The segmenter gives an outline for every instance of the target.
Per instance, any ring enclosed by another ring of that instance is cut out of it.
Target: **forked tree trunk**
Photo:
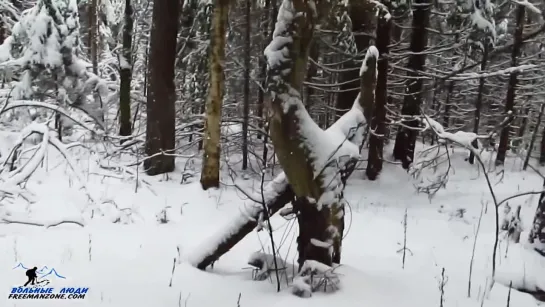
[[[132,68],[132,44],[133,22],[133,9],[131,4],[131,0],[125,0],[124,24],[123,33],[123,45],[122,54],[120,57],[120,94],[119,121],[120,129],[119,134],[122,136],[128,136],[132,134],[131,115],[131,99],[130,94],[131,90]]]
[[[180,3],[179,1],[154,1],[153,8],[153,19],[151,32],[150,53],[148,66],[149,84],[147,99],[147,118],[146,151],[147,158],[144,162],[144,167],[148,175],[155,175],[173,171],[175,167],[174,151],[175,147],[175,102],[176,98],[174,80],[175,57]]]
[[[298,214],[300,228],[298,240],[299,260],[300,266],[304,261],[312,259],[327,265],[332,265],[332,254],[325,248],[311,244],[311,239],[320,242],[327,242],[330,238],[326,231],[329,226],[338,227],[338,220],[333,221],[333,211],[324,207],[320,210],[311,202],[318,200],[323,192],[322,183],[315,179],[313,163],[310,156],[311,150],[305,142],[306,137],[301,127],[315,129],[311,120],[302,103],[301,92],[307,64],[315,23],[312,17],[317,15],[305,0],[284,0],[279,10],[277,22],[273,39],[265,51],[269,64],[268,71],[269,89],[273,94],[271,98],[272,115],[269,121],[272,141],[279,161],[294,191],[297,201],[293,203],[294,209]],[[316,3],[320,9],[324,8],[324,2]],[[284,26],[283,30],[278,25]],[[299,16],[296,20],[293,16]],[[288,53],[282,51],[287,49]]]
[[[266,197],[264,201],[266,209],[268,207],[268,217],[272,216],[290,202],[294,201],[295,196],[291,187],[287,181],[285,174],[281,173],[271,182],[264,187],[263,195],[260,190],[252,197],[259,201],[249,205],[246,204],[241,207],[240,213],[235,220],[229,221],[224,228],[221,229],[205,241],[202,248],[197,248],[190,258],[190,262],[198,268],[203,270],[211,265],[243,239],[247,235],[256,228],[264,206],[260,203],[262,195]],[[339,132],[343,134],[349,142],[354,142],[355,145],[360,145],[363,140],[359,140],[357,135],[348,135],[353,132],[351,129],[342,129]],[[344,185],[356,167],[356,163],[352,163],[345,168],[341,173],[341,181]],[[328,129],[339,129],[338,124],[346,121],[354,114],[346,114]],[[372,87],[372,79],[360,87],[367,91],[371,91]],[[374,98],[369,93],[362,95],[368,99],[365,105],[369,111],[371,104],[370,99]],[[353,108],[363,109],[363,99],[354,102]],[[333,259],[334,263],[340,263],[340,253],[336,253]],[[373,62],[369,62],[370,71],[367,75],[372,77]],[[304,205],[300,202],[299,206]]]
[[[331,266],[334,260],[340,259],[340,247],[344,217],[344,211],[342,191],[344,187],[337,173],[355,160],[351,156],[345,165],[330,159],[335,152],[324,152],[325,148],[318,148],[326,134],[312,120],[303,105],[301,92],[316,20],[328,14],[330,2],[321,0],[314,6],[303,0],[284,0],[279,12],[273,39],[265,51],[269,64],[268,75],[272,114],[270,120],[271,136],[278,159],[296,196],[293,206],[298,215],[299,227],[298,248],[300,269],[305,261],[312,260]],[[362,69],[363,75],[369,78],[376,78],[376,54],[372,51],[372,56],[366,61],[368,69]],[[365,116],[370,116],[369,106],[360,107],[362,102],[373,104],[369,97],[374,97],[374,82],[372,83],[373,93],[361,93],[357,112],[365,112]]]
[[[300,69],[306,67],[307,54],[314,24],[314,19],[297,18],[298,27],[293,27],[294,20],[285,16],[315,16],[304,0],[284,0],[279,17],[283,19],[278,24],[285,25],[284,31],[277,29],[273,40],[266,50],[269,66],[269,90],[274,93],[272,102],[273,114],[271,119],[273,140],[281,163],[286,172],[278,176],[273,183],[268,184],[262,195],[269,195],[265,202],[271,216],[288,202],[292,201],[294,209],[299,215],[300,227],[299,246],[300,256],[299,263],[309,260],[315,260],[329,265],[340,262],[340,241],[344,227],[343,220],[342,192],[337,195],[354,169],[357,161],[354,157],[337,169],[331,169],[331,163],[326,166],[324,173],[336,170],[336,191],[332,191],[320,181],[325,176],[320,174],[315,175],[308,147],[300,140],[304,137],[316,137],[305,134],[306,130],[301,128],[302,124],[311,125],[308,115],[302,104],[300,91],[304,75]],[[360,99],[354,102],[351,112],[329,128],[344,136],[357,149],[363,140],[365,127],[359,126],[365,122],[369,122],[374,101],[374,92],[376,80],[376,63],[379,53],[373,46],[366,57],[362,71],[360,90]],[[263,208],[259,203],[244,209],[236,220],[229,223],[227,227],[213,236],[211,242],[207,241],[190,259],[192,264],[201,269],[205,268],[230,249],[254,228]],[[289,47],[291,57],[278,60],[275,55]],[[325,189],[338,201],[331,203],[320,197]],[[318,16],[323,15],[325,3],[318,3]],[[316,201],[326,202],[321,208],[316,205]],[[319,242],[325,242],[330,246],[325,248]],[[322,130],[314,130],[317,134]],[[287,40],[290,36],[294,41]],[[290,149],[294,154],[289,154]]]
[[[203,189],[215,188],[219,186],[220,156],[220,142],[221,110],[224,91],[224,73],[225,51],[225,37],[227,24],[229,5],[229,0],[217,0],[214,5],[212,21],[210,63],[210,87],[206,103],[205,115],[205,121],[203,145],[203,163],[200,181]]]

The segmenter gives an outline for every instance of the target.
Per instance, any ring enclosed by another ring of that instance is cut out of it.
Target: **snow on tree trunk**
[[[357,134],[363,135],[363,128],[365,121],[361,104],[363,99],[374,94],[361,93],[358,105],[354,103],[353,112],[350,121],[338,121],[335,128],[322,131],[311,118],[302,103],[301,90],[306,71],[309,49],[317,19],[325,15],[329,10],[329,3],[325,1],[318,2],[314,5],[302,0],[283,0],[278,15],[273,39],[264,52],[268,62],[268,89],[271,95],[271,111],[270,124],[272,140],[280,163],[296,196],[293,206],[298,215],[300,233],[298,239],[299,263],[301,269],[306,261],[316,261],[330,267],[335,259],[340,259],[340,243],[342,235],[344,214],[343,184],[340,173],[359,156],[359,147],[347,139],[340,131],[352,130]],[[373,46],[368,52],[360,73],[366,77],[370,74],[376,79],[376,59],[379,53]]]
[[[133,10],[131,0],[125,0],[124,24],[123,33],[123,47],[122,52],[119,56],[120,74],[120,91],[119,95],[120,99],[119,114],[119,121],[120,129],[119,134],[122,136],[128,136],[132,134],[131,115],[131,100],[130,96],[132,73],[132,45],[133,23]]]
[[[237,216],[230,220],[216,232],[209,237],[202,245],[195,249],[194,253],[189,258],[192,265],[202,270],[211,265],[227,252],[258,226],[258,222],[263,212],[264,205],[260,203],[263,199],[260,191],[253,195],[254,203],[242,205]],[[285,174],[281,173],[264,187],[263,194],[265,203],[269,216],[273,215],[294,199],[294,195],[287,181]]]
[[[390,44],[391,18],[387,10],[381,10],[378,20],[377,31],[377,47],[382,57],[377,64],[378,76],[376,88],[376,98],[374,110],[370,128],[374,132],[369,137],[369,147],[368,162],[366,170],[366,175],[369,180],[375,180],[378,176],[382,169],[383,157],[384,135],[386,131],[386,115],[387,93],[388,61],[388,45]]]
[[[203,164],[200,182],[204,190],[215,187],[219,187],[220,155],[220,140],[221,110],[224,91],[225,39],[228,18],[229,4],[229,0],[220,0],[215,3],[213,12],[212,23],[210,62],[210,88],[206,102],[205,131],[203,146]]]
[[[243,204],[239,210],[240,214],[233,219],[229,221],[209,238],[203,245],[195,249],[195,253],[190,258],[190,262],[199,269],[204,269],[220,258],[224,254],[232,248],[254,229],[258,226],[258,223],[262,214],[263,208],[261,191],[251,197],[255,200],[251,205]],[[287,180],[285,173],[281,173],[272,181],[265,186],[263,191],[265,206],[268,211],[268,216],[272,216],[290,202],[294,200],[295,195]],[[362,101],[358,98],[354,103],[352,109],[341,117],[330,127],[325,131],[331,134],[341,134],[347,141],[360,146],[364,140],[360,130],[355,129],[358,125],[362,123],[363,114],[361,105]],[[346,167],[346,169],[340,173],[343,185],[355,169],[355,162]],[[333,261],[337,263],[340,262],[340,253],[336,253]]]
[[[173,153],[175,146],[175,102],[176,98],[174,82],[174,73],[180,1],[155,1],[153,7],[153,17],[151,33],[150,52],[148,68],[149,80],[147,102],[146,154],[148,158],[144,161],[144,167],[148,175],[155,175],[173,171],[175,166],[175,159]]]

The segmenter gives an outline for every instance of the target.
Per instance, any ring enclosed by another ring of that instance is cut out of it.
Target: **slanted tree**
[[[219,187],[220,155],[220,142],[221,110],[224,92],[225,39],[228,18],[229,4],[229,0],[217,0],[214,5],[212,21],[210,63],[210,87],[206,103],[205,120],[205,133],[203,143],[203,163],[200,181],[204,190],[215,187]]]
[[[174,81],[174,75],[177,37],[180,3],[179,1],[154,1],[153,8],[150,48],[150,53],[148,65],[148,73],[149,77],[147,103],[146,153],[148,157],[144,162],[144,167],[148,175],[155,175],[173,171],[175,167],[174,151],[175,147],[175,103],[176,97]]]

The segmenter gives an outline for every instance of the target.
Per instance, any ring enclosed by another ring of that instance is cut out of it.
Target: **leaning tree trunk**
[[[122,136],[128,136],[132,134],[131,115],[131,99],[130,95],[131,89],[132,67],[132,44],[133,22],[133,9],[131,4],[131,0],[125,0],[124,24],[123,33],[123,45],[122,54],[119,58],[120,66],[120,91],[119,95],[120,99],[119,116],[120,132],[118,133]]]
[[[176,46],[180,1],[154,1],[153,8],[153,19],[151,32],[150,53],[148,67],[149,80],[147,100],[147,119],[146,152],[147,158],[144,162],[144,167],[148,175],[155,175],[172,171],[175,167],[175,159],[173,153],[175,146],[175,102],[176,98],[174,80],[175,75],[174,70],[175,66]]]
[[[517,11],[516,28],[514,36],[513,50],[511,56],[511,67],[515,67],[517,64],[517,60],[520,55],[521,48],[523,43],[523,31],[525,19],[525,5],[518,5]],[[513,112],[515,101],[516,91],[519,71],[515,71],[510,74],[506,98],[505,110],[507,114]],[[498,147],[498,152],[496,158],[495,164],[499,166],[504,164],[506,155],[509,145],[510,125],[507,125],[501,129],[500,140]]]
[[[210,65],[210,88],[206,102],[205,119],[205,131],[203,143],[203,164],[200,182],[204,190],[215,187],[219,187],[220,155],[220,140],[221,110],[224,91],[224,73],[225,51],[225,37],[227,24],[229,5],[229,0],[219,0],[215,2],[213,13],[212,22]]]
[[[407,93],[404,97],[402,110],[401,111],[402,116],[412,117],[419,114],[422,97],[423,79],[421,79],[419,71],[423,70],[425,65],[426,55],[422,52],[426,49],[427,43],[427,29],[429,22],[429,17],[432,4],[430,0],[415,0],[414,5],[410,50],[412,53],[409,57],[407,79],[406,83]],[[401,160],[404,169],[408,169],[414,158],[414,154],[417,136],[417,132],[414,128],[418,127],[418,120],[414,119],[403,120],[405,127],[400,127],[396,137],[393,154],[396,160]]]

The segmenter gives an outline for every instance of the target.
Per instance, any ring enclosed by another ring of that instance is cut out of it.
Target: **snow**
[[[269,248],[267,233],[256,233],[249,236],[217,262],[212,270],[203,272],[191,266],[189,256],[232,215],[237,215],[241,200],[235,189],[226,186],[219,191],[203,192],[197,182],[180,186],[177,173],[169,175],[170,179],[148,178],[156,194],[145,188],[134,192],[134,182],[88,174],[98,167],[97,160],[75,150],[70,153],[82,155],[76,162],[86,174],[88,188],[102,199],[114,201],[118,207],[132,211],[133,219],[126,224],[95,220],[83,228],[74,224],[63,224],[46,229],[29,225],[0,223],[0,288],[4,295],[0,296],[0,306],[13,307],[22,305],[20,301],[6,300],[10,289],[25,281],[22,271],[12,269],[19,263],[29,266],[53,268],[66,279],[51,278],[53,287],[90,287],[86,299],[63,304],[69,306],[180,306],[211,306],[236,305],[240,294],[240,306],[304,306],[310,302],[316,306],[361,306],[362,301],[369,307],[437,307],[441,296],[437,289],[442,268],[449,279],[445,287],[445,306],[481,307],[480,293],[488,276],[494,233],[494,211],[490,204],[483,217],[476,245],[471,297],[467,298],[468,270],[481,203],[491,200],[484,181],[464,160],[466,153],[457,149],[452,155],[455,171],[447,188],[439,192],[430,204],[425,195],[417,195],[410,184],[411,178],[399,166],[386,164],[382,176],[374,183],[362,179],[362,172],[356,172],[349,181],[345,194],[350,205],[344,242],[342,265],[334,269],[341,282],[339,291],[326,295],[316,293],[307,300],[294,297],[283,276],[281,293],[276,293],[275,283],[269,280],[253,281],[251,272],[245,269],[251,256],[269,260],[263,253],[253,254],[263,246],[266,252]],[[29,205],[21,200],[7,206],[14,212],[10,219],[48,225],[77,216],[80,206],[87,196],[70,184],[71,172],[66,173],[64,167],[45,167],[62,164],[64,159],[51,147],[46,162],[31,178],[26,187],[37,195],[39,202]],[[543,259],[523,247],[501,241],[496,284],[483,306],[505,306],[509,282],[543,285]],[[517,160],[507,164],[505,177],[494,187],[500,199],[524,190],[541,190],[542,178],[530,172],[519,172],[521,162]],[[286,260],[287,274],[293,276],[297,226],[276,215],[271,222],[276,227],[275,240],[282,243],[279,254]],[[529,226],[539,196],[525,196],[512,201],[522,206],[522,217]],[[408,209],[407,254],[405,269],[401,268],[400,244],[403,240],[403,216]],[[536,305],[531,296],[511,290],[511,306],[528,307]],[[169,223],[162,224],[157,221],[156,213],[168,205],[173,208]],[[61,306],[60,302],[43,300],[27,306]],[[449,214],[461,208],[467,209],[462,219]],[[491,173],[494,182],[498,182],[496,175]]]
[[[132,68],[131,64],[127,60],[121,53],[119,56],[120,69],[130,69]]]
[[[360,76],[364,74],[367,70],[367,64],[366,66],[367,60],[370,57],[377,59],[379,58],[379,53],[378,49],[374,46],[370,46],[362,63],[359,74]],[[378,74],[378,69],[377,72]]]

